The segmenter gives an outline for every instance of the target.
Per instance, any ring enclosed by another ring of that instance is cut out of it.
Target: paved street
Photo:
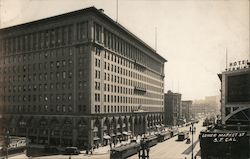
[[[184,159],[185,157],[190,158],[191,158],[191,144],[186,144],[186,141],[175,141],[177,140],[177,136],[175,136],[175,137],[165,141],[166,142],[160,143],[150,149],[150,158],[153,159]],[[198,139],[199,133],[205,127],[202,127],[202,122],[197,123],[199,124],[195,124],[196,128],[196,132],[194,135],[194,141],[195,143]],[[197,143],[194,150],[194,154],[196,154],[200,148],[199,143],[198,141]],[[138,154],[135,155],[129,158],[130,159],[138,159]],[[189,126],[188,127],[178,128],[182,131],[183,130],[189,130]],[[190,149],[189,153],[185,153],[186,149]],[[190,135],[190,140],[191,138],[191,133]]]
[[[186,144],[186,141],[175,141],[177,140],[177,136],[175,136],[175,137],[165,141],[166,142],[159,143],[155,146],[150,149],[150,158],[153,159],[185,159],[185,156],[187,159],[191,158],[191,144]],[[79,154],[81,155],[73,155],[72,154],[71,159],[83,159],[87,158],[96,159],[109,159],[109,148],[107,145],[106,147],[102,147],[94,151],[93,155]],[[199,132],[205,127],[202,127],[202,122],[197,123],[199,124],[195,124],[196,129],[196,133],[194,135],[194,144],[196,144],[194,148],[194,155],[198,152],[200,148],[198,140]],[[64,159],[69,159],[70,157],[66,155],[56,155],[52,156],[34,157],[32,158],[41,159],[49,159],[53,158]],[[23,159],[28,158],[23,154],[19,155],[10,157],[12,159]],[[189,129],[190,126],[185,127],[179,128],[180,131],[186,130],[190,130]],[[138,154],[135,155],[130,157],[129,159],[138,159]],[[190,135],[190,140],[191,138],[191,133]]]

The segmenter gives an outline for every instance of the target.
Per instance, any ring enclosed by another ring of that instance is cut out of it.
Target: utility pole
[[[118,24],[118,0],[116,0],[116,21]]]
[[[191,159],[194,159],[193,154],[193,139],[194,127],[194,123],[192,121],[191,125],[192,125],[191,129],[192,127],[191,131],[192,135],[192,153],[191,156],[192,154]]]
[[[157,52],[157,27],[155,27],[155,52]]]
[[[228,69],[228,56],[227,47],[226,50],[226,72]]]
[[[1,18],[2,18],[1,14],[2,10],[2,5],[1,7],[2,3],[1,5],[1,0],[0,1],[0,29],[1,27],[1,21],[2,23]]]
[[[250,39],[249,41],[249,59],[248,64],[250,68]],[[249,9],[249,14],[248,15],[250,16],[250,0],[249,1],[249,6],[248,11]],[[250,17],[248,18],[250,24]],[[249,35],[250,37],[250,33],[249,31]],[[249,142],[250,142],[250,141],[249,140]]]
[[[5,143],[4,146],[5,144],[6,154],[6,159],[8,159],[8,149],[10,142],[9,134],[9,130],[6,131],[5,139]]]
[[[249,58],[248,63],[247,63],[250,68],[250,39],[249,41]],[[250,0],[247,1],[249,1],[248,6],[248,10],[249,12],[248,17],[250,14]],[[248,19],[250,24],[250,17]],[[250,37],[250,33],[249,31],[249,35]],[[250,142],[250,141],[249,140],[249,142]]]

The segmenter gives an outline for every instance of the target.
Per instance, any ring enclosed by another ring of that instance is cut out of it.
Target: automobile
[[[183,141],[187,139],[188,137],[189,139],[189,131],[181,131],[183,132],[179,132],[178,135],[178,141]]]
[[[132,139],[131,142],[132,143],[136,143],[138,141],[136,139]]]
[[[79,155],[80,153],[80,152],[77,147],[66,147],[63,153],[65,155]]]

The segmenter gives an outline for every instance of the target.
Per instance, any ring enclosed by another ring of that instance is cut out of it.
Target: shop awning
[[[108,135],[104,135],[103,138],[109,140],[111,137]]]
[[[125,131],[121,132],[125,135],[128,135],[128,132]]]
[[[117,136],[113,133],[109,136],[113,136],[111,137],[115,136]]]
[[[158,128],[162,127],[160,125],[156,125],[157,129]]]
[[[97,137],[95,137],[93,138],[94,142],[95,140],[99,140],[101,138]]]
[[[120,132],[117,132],[117,136],[122,135]]]

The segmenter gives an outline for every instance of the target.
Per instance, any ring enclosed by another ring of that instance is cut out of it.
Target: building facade
[[[226,71],[219,75],[221,82],[221,114],[222,124],[228,128],[226,129],[239,130],[245,130],[250,131],[250,69],[250,65],[242,68],[239,68],[230,70],[230,69]]]
[[[181,94],[177,93],[174,93],[170,91],[168,91],[168,92],[164,94],[164,105],[165,121],[165,125],[169,125],[174,126],[178,124],[179,120],[180,118],[181,120]]]
[[[8,130],[11,135],[28,137],[32,143],[43,145],[90,147],[94,145],[105,144],[109,142],[115,142],[130,135],[136,135],[145,133],[160,126],[163,122],[164,89],[164,64],[166,60],[158,54],[150,47],[122,26],[104,14],[103,10],[99,10],[94,7],[84,9],[28,23],[1,29],[0,34],[0,100],[1,122],[1,134],[4,135]]]
[[[191,106],[192,108],[192,101],[190,100],[186,100],[188,101],[181,101],[182,115],[182,117],[187,121],[185,122],[189,122],[192,117]]]
[[[244,61],[238,61],[230,64],[230,68],[218,75],[221,81],[221,122],[218,122],[215,129],[206,130],[201,132],[200,136],[201,158],[249,158],[250,156],[250,120],[250,65],[245,65],[248,61],[242,60]]]
[[[206,96],[205,99],[195,100],[193,101],[192,108],[192,113],[196,116],[208,114],[221,114],[219,113],[220,107],[219,109],[220,105],[220,97],[218,96]]]

